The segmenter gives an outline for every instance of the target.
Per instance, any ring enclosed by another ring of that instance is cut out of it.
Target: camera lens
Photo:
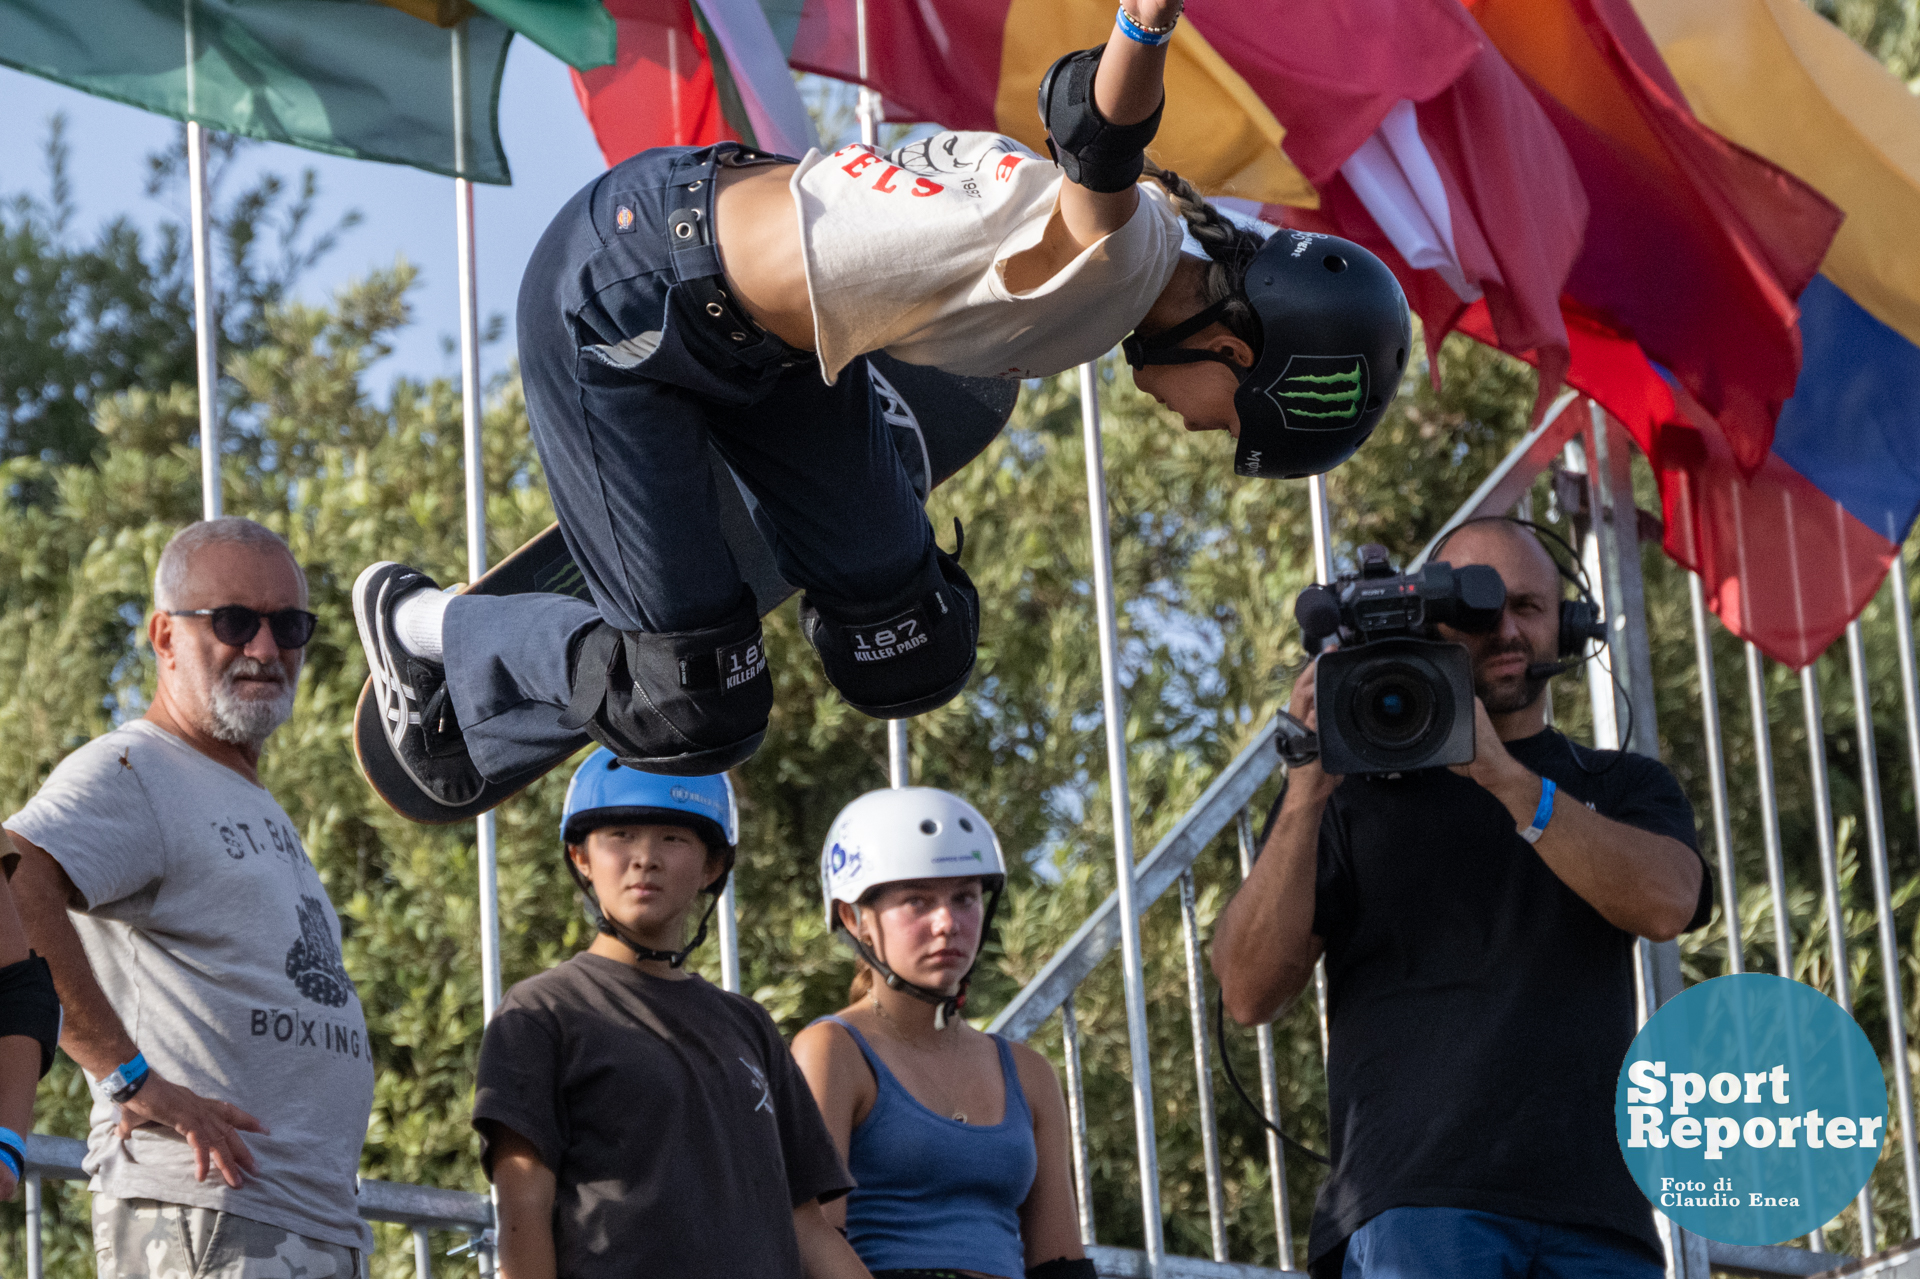
[[[1401,750],[1416,744],[1434,724],[1435,698],[1430,677],[1405,662],[1387,662],[1371,671],[1355,690],[1352,704],[1356,728],[1369,744],[1385,750]]]

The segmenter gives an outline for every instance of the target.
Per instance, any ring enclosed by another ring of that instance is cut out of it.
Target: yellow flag
[[[1156,141],[1147,151],[1151,159],[1187,179],[1206,194],[1317,209],[1319,194],[1281,150],[1285,129],[1242,77],[1227,64],[1191,23],[1181,23],[1169,47],[1164,76],[1166,107]],[[1104,44],[1115,22],[1111,0],[1012,0],[1004,25],[1000,78],[994,110],[1000,131],[1045,155],[1045,135],[1035,107],[1040,80],[1062,51]]]
[[[1846,213],[1846,218],[1822,265],[1822,272],[1873,316],[1920,345],[1920,253],[1914,250],[1915,229],[1920,227],[1920,101],[1875,59],[1798,0],[1632,0],[1696,115],[1716,131],[1808,182]]]

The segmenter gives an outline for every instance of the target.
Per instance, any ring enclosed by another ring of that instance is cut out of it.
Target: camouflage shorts
[[[301,1236],[288,1230],[216,1210],[138,1199],[119,1200],[96,1192],[91,1203],[98,1279],[364,1279],[361,1250]]]

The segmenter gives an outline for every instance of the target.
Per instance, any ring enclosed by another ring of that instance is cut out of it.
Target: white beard
[[[283,682],[279,694],[269,698],[243,695],[235,686],[239,676],[256,677],[277,676],[285,681],[284,668],[242,656],[228,666],[208,691],[209,729],[216,740],[256,750],[291,715],[296,688],[291,681]]]

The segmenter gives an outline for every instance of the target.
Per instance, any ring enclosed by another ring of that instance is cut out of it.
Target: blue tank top
[[[1018,1213],[1035,1179],[1037,1160],[1032,1118],[1007,1041],[995,1035],[1005,1090],[1005,1115],[993,1126],[965,1124],[930,1110],[905,1089],[856,1028],[837,1017],[826,1017],[850,1033],[876,1077],[877,1097],[867,1116],[851,1134],[849,1169],[858,1183],[847,1199],[847,1239],[871,1271],[894,1269],[955,1269],[1020,1279],[1026,1270]]]

